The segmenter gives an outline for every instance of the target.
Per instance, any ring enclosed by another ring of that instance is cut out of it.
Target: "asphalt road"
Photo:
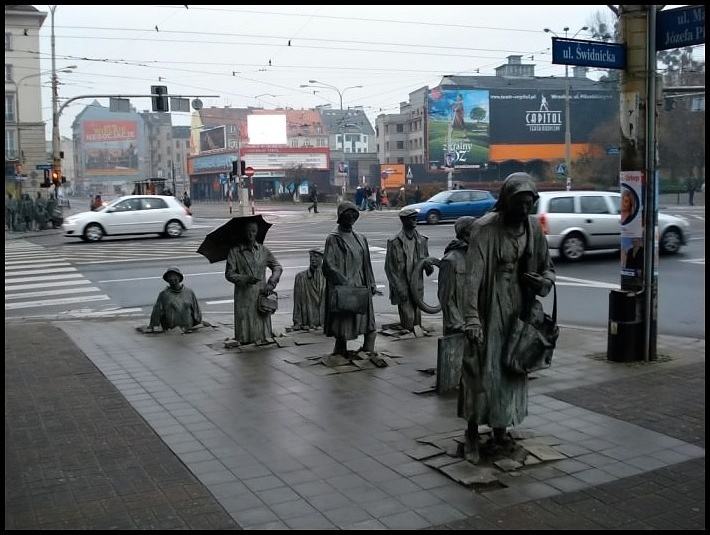
[[[21,248],[14,252],[10,262],[21,267],[25,258],[33,260],[41,268],[60,262],[59,277],[65,269],[71,279],[56,279],[56,290],[63,292],[49,297],[37,296],[21,299],[22,292],[41,294],[43,289],[23,288],[8,299],[8,285],[6,280],[6,317],[49,315],[68,310],[78,310],[110,314],[110,307],[149,310],[159,291],[166,285],[160,276],[168,265],[178,265],[186,275],[186,284],[194,290],[200,300],[205,315],[232,311],[232,285],[224,279],[225,262],[213,264],[194,252],[205,234],[225,220],[195,218],[197,227],[178,239],[170,240],[153,237],[106,238],[99,243],[89,244],[55,235],[31,238],[32,249]],[[704,207],[668,209],[667,213],[677,214],[688,218],[692,225],[692,239],[680,254],[661,258],[659,273],[659,333],[705,338],[704,264],[705,252]],[[588,254],[580,263],[555,262],[558,279],[559,320],[563,325],[607,326],[609,290],[619,285],[619,254],[613,251]],[[275,223],[268,235],[266,243],[285,268],[278,288],[280,320],[287,322],[292,308],[291,295],[295,273],[308,267],[308,248],[323,246],[326,236],[335,226],[333,213],[316,215],[291,209],[267,214],[267,218]],[[389,304],[384,271],[384,253],[387,238],[398,232],[399,222],[394,212],[364,212],[356,225],[356,230],[366,235],[369,241],[375,277],[385,295],[374,299],[377,312],[396,314],[396,307]],[[419,231],[429,237],[430,254],[441,258],[446,245],[453,237],[453,223],[434,226],[422,225]],[[435,302],[436,276],[427,279],[426,294],[428,302]],[[76,295],[71,290],[79,288],[84,292]],[[32,285],[32,281],[20,281],[20,285]],[[6,270],[8,265],[8,253],[6,249]],[[429,321],[440,322],[435,316]]]

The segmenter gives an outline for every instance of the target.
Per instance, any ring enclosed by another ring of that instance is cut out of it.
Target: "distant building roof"
[[[468,76],[446,75],[441,78],[440,87],[452,86],[465,88],[496,89],[506,88],[509,89],[559,89],[564,87],[565,81],[565,77],[509,78],[497,76]],[[575,89],[598,90],[613,90],[609,83],[603,82],[599,82],[586,78],[570,77],[570,88]]]
[[[191,136],[191,126],[172,126],[172,137],[179,139],[189,139]]]
[[[340,131],[345,124],[354,124],[358,126],[362,129],[362,133],[370,135],[374,134],[374,130],[370,122],[365,113],[362,109],[337,110],[329,109],[320,109],[320,113],[322,122],[328,132],[333,133]]]

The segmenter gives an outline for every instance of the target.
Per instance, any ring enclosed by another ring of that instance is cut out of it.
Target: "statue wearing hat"
[[[402,226],[401,231],[394,237],[388,240],[385,264],[385,270],[389,283],[391,304],[397,305],[402,328],[413,332],[415,325],[421,325],[421,312],[411,294],[410,284],[417,261],[428,258],[428,238],[422,235],[416,230],[417,220],[417,211],[411,208],[400,210],[399,216]],[[433,268],[428,262],[424,267],[428,276],[432,273]]]
[[[308,269],[297,274],[295,278],[293,298],[294,303],[293,318],[294,330],[322,327],[323,322],[325,281],[322,270],[323,252],[317,248],[309,250],[310,264]]]
[[[182,284],[184,277],[179,267],[169,267],[162,277],[169,285],[159,295],[153,309],[147,331],[154,332],[156,327],[161,327],[164,331],[178,327],[184,332],[190,331],[202,323],[202,317],[198,301],[193,291]]]
[[[351,201],[345,201],[338,206],[338,227],[327,236],[324,253],[323,272],[326,279],[324,333],[336,339],[333,354],[347,356],[347,341],[357,338],[361,334],[365,335],[362,350],[369,352],[374,352],[376,329],[372,296],[378,293],[371,264],[367,239],[353,230],[353,225],[359,216],[358,208]]]

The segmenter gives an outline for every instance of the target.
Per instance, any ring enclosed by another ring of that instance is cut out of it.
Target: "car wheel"
[[[433,225],[437,225],[440,221],[440,216],[439,212],[433,210],[428,213],[426,219],[428,224]]]
[[[171,238],[176,238],[182,235],[183,229],[181,223],[175,220],[172,220],[167,223],[165,227],[165,231],[164,236]]]
[[[83,235],[85,241],[94,242],[101,240],[104,234],[102,227],[98,224],[93,223],[86,226]]]
[[[682,240],[680,232],[674,228],[670,228],[665,231],[662,236],[660,244],[660,248],[662,253],[667,254],[676,254],[680,249]]]
[[[574,233],[565,237],[560,246],[559,251],[561,258],[567,261],[571,261],[572,262],[580,260],[584,254],[585,250],[585,242],[583,237],[580,234]]]

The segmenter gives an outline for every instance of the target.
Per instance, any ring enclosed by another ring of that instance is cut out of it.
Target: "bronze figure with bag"
[[[516,320],[508,340],[504,360],[506,368],[512,373],[525,374],[550,367],[553,354],[559,334],[559,328],[557,324],[557,304],[556,287],[553,282],[553,311],[551,316],[545,313],[541,302],[537,299],[533,299],[532,305]]]
[[[371,295],[371,289],[364,286],[354,286],[340,285],[334,287],[335,305],[335,312],[342,313],[367,314]]]

